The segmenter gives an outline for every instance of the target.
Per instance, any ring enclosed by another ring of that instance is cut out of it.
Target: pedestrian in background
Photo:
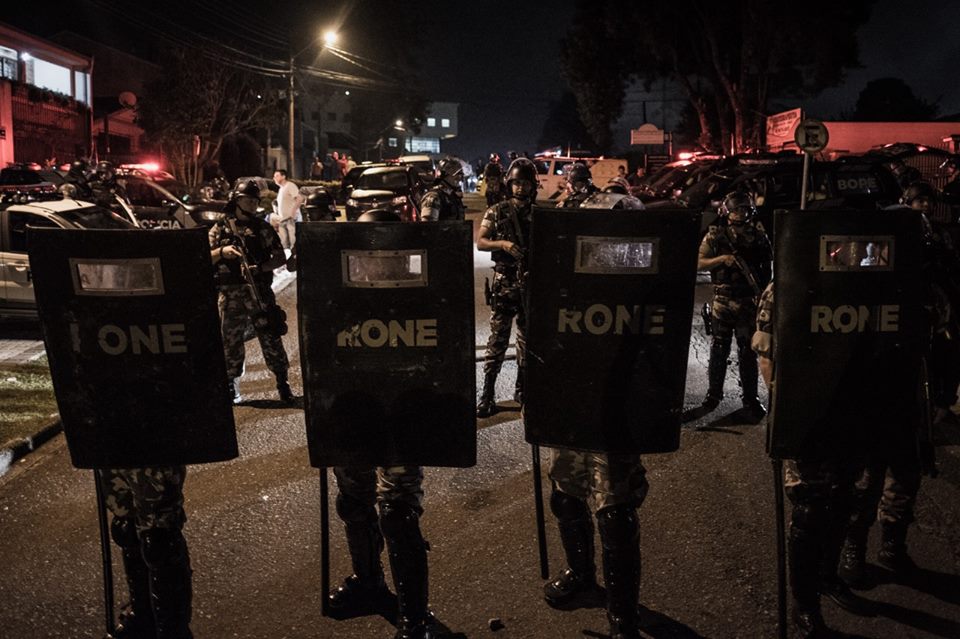
[[[277,213],[279,220],[278,232],[284,249],[291,250],[295,242],[295,223],[301,218],[300,207],[303,202],[303,198],[299,191],[298,186],[287,178],[287,172],[281,168],[274,172],[274,182],[280,187],[277,197]]]

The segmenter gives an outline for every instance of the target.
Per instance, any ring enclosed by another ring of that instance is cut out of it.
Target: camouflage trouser
[[[716,293],[712,306],[712,340],[708,370],[709,396],[722,399],[727,364],[731,349],[732,339],[736,337],[740,377],[745,399],[757,396],[758,375],[757,356],[751,347],[751,340],[756,327],[757,304],[754,298],[733,298]]]
[[[133,518],[138,532],[153,528],[164,528],[180,531],[187,519],[183,508],[183,486],[186,474],[186,466],[163,467],[127,469],[106,469],[99,471],[107,508],[117,517]]]
[[[525,317],[521,289],[518,280],[495,271],[491,289],[492,299],[490,327],[491,331],[485,352],[484,373],[496,375],[500,371],[507,349],[514,317],[517,322],[516,346],[518,367],[522,366],[525,349]]]
[[[548,474],[556,490],[583,501],[592,501],[593,508],[598,511],[611,506],[631,504],[638,508],[646,497],[649,487],[646,477],[646,472],[639,455],[619,455],[584,452],[561,448],[552,448]]]
[[[395,466],[393,467],[335,467],[334,472],[340,493],[359,503],[372,508],[379,501],[402,501],[419,513],[423,512],[422,504],[423,496],[422,484],[423,476],[422,466]]]
[[[228,378],[232,379],[242,376],[244,368],[245,349],[244,344],[244,331],[259,310],[255,300],[247,287],[230,287],[221,289],[219,296],[219,307]],[[280,337],[263,330],[257,330],[257,335],[267,367],[276,375],[285,375],[289,367],[289,362]],[[257,285],[261,299],[266,306],[276,304],[275,295],[269,285]]]
[[[919,463],[912,449],[907,449],[907,455],[873,455],[869,456],[855,485],[853,513],[851,517],[851,526],[860,528],[864,532],[878,519],[883,523],[909,525],[914,519],[914,507],[921,483],[921,471]]]

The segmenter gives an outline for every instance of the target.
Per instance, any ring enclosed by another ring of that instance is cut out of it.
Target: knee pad
[[[576,520],[589,518],[590,514],[586,501],[567,494],[554,487],[551,493],[550,500],[550,507],[554,515],[560,519],[571,520]]]
[[[372,505],[368,505],[353,497],[346,495],[341,492],[336,496],[336,510],[339,517],[346,523],[361,523],[374,522],[377,517],[376,510]]]
[[[382,534],[388,540],[399,540],[414,537],[420,537],[419,526],[419,513],[411,506],[401,501],[393,500],[386,500],[380,504],[379,522]]]
[[[114,516],[111,523],[111,537],[118,546],[122,548],[128,548],[140,545],[140,540],[136,528],[134,520],[129,517],[120,517]]]
[[[187,555],[187,547],[185,539],[179,530],[164,528],[152,528],[144,531],[141,535],[141,543],[144,560],[150,568],[180,564]]]
[[[634,542],[638,537],[639,522],[636,507],[632,504],[621,504],[600,509],[596,515],[601,536],[606,545],[623,545]]]

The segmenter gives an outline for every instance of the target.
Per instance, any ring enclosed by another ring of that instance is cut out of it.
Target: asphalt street
[[[372,638],[393,636],[388,614],[338,621],[320,616],[319,473],[308,465],[302,410],[277,403],[273,380],[255,342],[250,342],[242,389],[246,401],[235,409],[241,457],[230,462],[190,467],[186,484],[187,534],[194,567],[194,631],[198,638]],[[644,631],[648,637],[774,638],[776,623],[774,484],[771,464],[764,451],[764,426],[739,424],[721,418],[739,408],[735,361],[727,375],[727,399],[714,413],[684,428],[679,452],[645,457],[652,489],[640,512],[642,530]],[[460,636],[520,638],[603,637],[606,630],[602,604],[561,613],[543,604],[537,559],[530,454],[512,398],[516,367],[508,361],[498,383],[499,414],[478,422],[478,465],[469,469],[426,469],[424,532],[430,543],[431,603],[440,620]],[[99,544],[92,472],[73,469],[61,435],[0,477],[0,638],[99,637],[103,630]],[[909,547],[921,570],[910,584],[895,584],[874,564],[875,587],[861,594],[874,603],[874,617],[856,617],[825,602],[826,620],[857,637],[960,637],[960,441],[951,433],[951,444],[939,447],[941,477],[924,481]],[[688,364],[687,405],[694,406],[704,397],[708,343],[696,316]],[[278,295],[292,323],[284,342],[291,357],[294,392],[301,395],[294,285]],[[488,314],[482,303],[483,276],[489,274],[485,255],[476,255],[477,344],[486,342]],[[349,564],[341,529],[332,514],[332,581],[345,577]],[[552,571],[561,568],[561,551],[550,512],[547,516]],[[118,600],[124,597],[118,553],[114,553]],[[698,285],[697,301],[709,298],[709,286]],[[490,630],[492,619],[500,619],[503,629]],[[874,530],[870,557],[879,542]],[[556,392],[577,393],[576,388],[558,388]]]

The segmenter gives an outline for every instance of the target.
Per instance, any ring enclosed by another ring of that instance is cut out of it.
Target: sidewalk
[[[62,432],[62,425],[58,415],[51,415],[50,420],[41,423],[37,430],[28,436],[11,440],[0,444],[0,476],[6,474],[15,463],[40,446]],[[44,342],[39,340],[26,340],[4,339],[0,341],[0,364],[21,364],[35,361],[45,354]],[[272,287],[273,291],[278,294],[296,280],[296,275],[282,267],[276,271]]]

